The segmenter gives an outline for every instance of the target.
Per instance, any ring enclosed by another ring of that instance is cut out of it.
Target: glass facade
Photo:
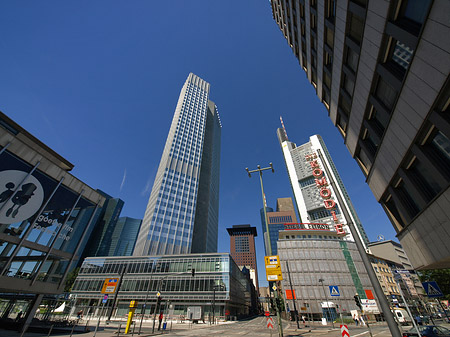
[[[32,166],[7,150],[0,154],[0,267],[1,275],[34,281],[40,281],[48,283],[60,284],[85,230],[90,220],[94,220],[98,214],[93,214],[96,204],[82,196],[84,192],[76,193],[39,169],[39,166]]]
[[[137,237],[142,222],[143,221],[139,219],[135,219],[127,217],[120,217],[117,222],[117,229],[113,235],[113,241],[117,242],[113,256],[131,256],[136,243]]]
[[[128,257],[88,258],[84,261],[72,290],[80,304],[100,301],[103,297],[101,290],[105,278],[119,277],[123,274],[120,287],[116,295],[120,301],[128,306],[129,300],[138,300],[141,305],[147,300],[150,304],[156,293],[160,292],[162,299],[171,303],[178,308],[177,314],[184,314],[188,306],[200,305],[205,313],[209,312],[215,291],[216,309],[222,316],[244,315],[249,313],[251,300],[250,296],[251,286],[249,281],[233,261],[229,254],[192,254],[188,255],[174,255],[167,257],[156,256],[140,257]],[[124,312],[119,304],[116,314],[121,316]],[[195,268],[195,276],[190,272]]]
[[[220,143],[221,126],[217,108],[214,103],[209,100],[209,84],[191,73],[183,86],[152,190],[135,250],[134,255],[144,255],[175,254],[195,252],[217,252],[218,207],[219,185]]]

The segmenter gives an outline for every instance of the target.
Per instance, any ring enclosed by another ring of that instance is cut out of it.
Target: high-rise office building
[[[317,95],[328,111],[331,120],[341,134],[348,149],[366,176],[367,183],[389,217],[413,266],[419,269],[450,267],[450,233],[449,229],[450,217],[450,188],[450,120],[449,116],[450,88],[449,72],[450,68],[450,3],[446,0],[392,0],[388,1],[368,0],[271,0],[273,16],[304,71],[308,80],[314,86]]]
[[[346,310],[355,310],[353,297],[356,291],[362,300],[367,298],[367,290],[371,290],[369,279],[348,224],[351,220],[366,249],[369,241],[344,186],[330,155],[322,139],[319,135],[310,136],[310,141],[299,146],[289,141],[284,129],[278,129],[277,133],[285,161],[301,223],[297,224],[285,224],[284,229],[279,232],[278,251],[282,265],[283,274],[287,268],[284,264],[289,263],[292,272],[296,276],[298,281],[294,281],[294,288],[299,298],[306,302],[313,302],[311,309],[313,313],[323,313],[334,318],[335,314],[336,303],[328,303],[328,297],[321,288],[328,285],[338,284],[342,289],[341,300]],[[291,288],[283,280],[284,287]],[[300,288],[309,289],[306,293]],[[316,304],[318,300],[322,301],[321,305]]]
[[[156,176],[133,255],[154,255],[217,252],[219,191],[219,176],[221,133],[221,122],[216,105],[209,98],[210,84],[197,76],[191,73],[182,88]]]
[[[354,241],[350,231],[347,226],[348,221],[352,221],[366,249],[369,241],[336,168],[322,138],[318,135],[311,136],[309,142],[299,146],[288,140],[285,130],[280,128],[277,133],[285,161],[301,222],[326,224],[334,228],[338,232],[347,233],[343,240]],[[343,213],[343,209],[348,215],[348,220]]]
[[[85,257],[104,256],[113,256],[116,244],[118,243],[113,240],[113,235],[116,229],[118,219],[124,205],[123,200],[111,196],[100,190],[97,190],[106,200],[100,211],[99,219],[96,224],[82,255],[82,258],[77,262],[80,267]]]
[[[114,248],[114,253],[108,256],[131,256],[135,247],[142,220],[128,217],[120,217],[117,222],[116,229],[112,236],[111,248],[115,247]]]
[[[255,286],[255,289],[259,289],[258,281],[257,266],[256,254],[255,245],[255,239],[254,239],[257,235],[256,227],[252,227],[249,225],[233,225],[232,228],[226,228],[230,236],[230,253],[232,257],[236,263],[239,267],[246,267],[250,270],[250,274]]]
[[[277,198],[277,204],[276,211],[273,210],[273,208],[266,207],[266,211],[268,220],[269,228],[269,236],[272,250],[272,254],[268,254],[268,247],[265,247],[266,251],[266,255],[277,255],[277,243],[279,236],[279,231],[284,229],[284,224],[289,223],[298,223],[295,208],[291,198]],[[264,215],[264,210],[260,209],[262,225],[264,236],[266,236],[266,229]],[[264,239],[264,243],[266,246],[266,242]]]

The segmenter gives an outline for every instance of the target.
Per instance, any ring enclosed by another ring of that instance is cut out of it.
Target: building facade
[[[254,283],[255,289],[259,289],[258,279],[257,264],[255,244],[255,238],[257,235],[256,227],[252,227],[249,225],[233,225],[232,228],[226,228],[230,236],[230,253],[232,257],[236,263],[239,267],[247,267],[249,270]]]
[[[181,91],[149,200],[134,252],[134,256],[168,254],[178,254],[204,252],[217,252],[219,196],[220,152],[221,126],[220,119],[216,105],[209,99],[210,84],[191,73],[188,77]]]
[[[294,205],[291,198],[278,198],[277,201],[276,211],[273,210],[273,208],[266,208],[267,217],[269,226],[269,236],[272,250],[272,254],[268,254],[266,246],[266,256],[271,255],[277,255],[277,243],[279,236],[279,231],[284,229],[284,224],[289,223],[297,223],[297,217]],[[264,211],[262,208],[260,211],[261,213],[262,225],[264,236],[266,236],[266,229],[264,215]]]
[[[320,319],[322,315],[334,320],[341,312],[345,315],[357,309],[354,299],[355,292],[363,299],[367,298],[367,291],[373,289],[359,253],[354,242],[344,240],[345,234],[338,233],[331,224],[286,224],[285,230],[279,232],[278,253],[280,258],[283,277],[282,286],[285,291],[291,289],[290,280],[296,296],[296,305],[300,313],[305,316],[312,315],[316,319]],[[329,286],[336,286],[340,296],[331,296]],[[294,308],[292,300],[287,300],[290,309]],[[307,310],[300,310],[303,306]]]
[[[116,278],[121,285],[115,293],[110,295],[105,307],[112,312],[114,317],[126,317],[129,310],[129,304],[132,299],[138,301],[137,314],[143,313],[144,303],[147,308],[146,314],[154,313],[158,291],[162,299],[161,308],[166,308],[164,315],[169,315],[175,318],[188,317],[187,311],[188,307],[201,307],[202,315],[205,319],[214,311],[216,317],[230,318],[232,316],[245,316],[250,313],[251,305],[251,284],[228,253],[211,253],[207,254],[196,254],[161,256],[86,258],[71,291],[75,295],[77,311],[81,309],[86,313],[100,305],[104,296],[101,292],[104,281],[108,278]],[[194,276],[191,275],[194,268]]]
[[[390,219],[405,250],[416,269],[450,268],[450,248],[447,243],[450,239],[450,214],[446,211],[450,206],[450,121],[448,112],[450,93],[450,33],[449,2],[445,0],[392,0],[388,1],[368,0],[271,0],[273,16],[319,98],[327,110],[331,120],[341,134],[348,149],[359,165],[366,177],[366,181]]]
[[[76,262],[84,248],[96,222],[106,198],[70,174],[73,165],[34,137],[4,114],[0,112],[0,312],[1,319],[15,318],[17,312],[22,311],[25,325],[29,324],[42,299],[49,298],[64,291],[66,277],[69,271],[76,266]]]
[[[83,253],[83,258],[89,256],[113,256],[118,241],[113,238],[115,231],[117,231],[117,222],[124,205],[124,201],[118,198],[114,198],[102,191],[97,190],[106,200],[100,211],[100,215]],[[78,264],[81,265],[82,261],[81,258]]]
[[[117,229],[114,233],[112,239],[112,244],[113,242],[115,247],[113,256],[131,256],[133,252],[135,246],[142,221],[141,219],[136,219],[128,217],[120,217],[117,222]]]

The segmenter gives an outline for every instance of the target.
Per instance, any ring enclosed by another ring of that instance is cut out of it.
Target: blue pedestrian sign
[[[422,284],[424,289],[427,294],[427,296],[431,298],[442,297],[444,296],[442,292],[439,287],[435,281],[431,281],[427,282],[423,282]]]
[[[340,296],[340,292],[339,291],[338,286],[334,285],[333,286],[329,286],[330,295],[333,296]]]
[[[102,303],[105,304],[107,302],[108,296],[109,295],[105,294],[102,300]]]

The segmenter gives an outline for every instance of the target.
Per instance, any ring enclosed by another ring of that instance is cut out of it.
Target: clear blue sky
[[[387,239],[395,239],[395,233],[387,217],[366,184],[364,176],[344,145],[342,138],[327,116],[326,108],[321,104],[272,17],[269,1],[254,0],[236,1],[147,1],[1,1],[0,6],[0,44],[1,54],[0,109],[35,136],[75,165],[73,174],[93,188],[98,188],[125,201],[122,215],[142,219],[181,88],[190,71],[211,83],[210,98],[217,104],[223,125],[222,138],[219,234],[219,252],[229,252],[229,237],[225,229],[235,224],[252,224],[262,234],[259,211],[262,205],[258,176],[248,178],[244,167],[254,168],[273,162],[276,174],[264,173],[264,182],[269,206],[275,207],[277,197],[293,197],[276,134],[282,114],[290,140],[298,144],[308,141],[310,135],[319,134],[323,137],[370,239],[374,242],[380,233]],[[260,282],[265,284],[262,235],[257,236],[257,247]]]

